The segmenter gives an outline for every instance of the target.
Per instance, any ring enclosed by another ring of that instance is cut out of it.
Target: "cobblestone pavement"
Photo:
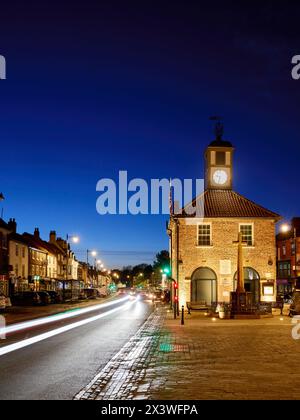
[[[289,317],[278,317],[255,320],[215,320],[193,313],[191,319],[187,317],[186,324],[182,326],[170,318],[165,321],[164,328],[168,329],[169,335],[161,338],[171,346],[168,353],[158,352],[154,375],[162,385],[159,390],[152,390],[150,398],[157,399],[300,399],[300,369],[298,360],[300,355],[300,341],[292,339],[291,332],[293,326]],[[180,352],[172,350],[179,347]]]
[[[163,308],[157,308],[137,332],[100,372],[96,376],[88,385],[74,397],[78,400],[95,399],[99,400],[118,399],[147,399],[150,397],[149,390],[155,388],[156,379],[153,377],[148,369],[150,365],[154,363],[156,359],[155,353],[160,339],[160,335],[165,316],[165,312]],[[147,381],[144,380],[147,373]]]
[[[87,387],[77,395],[75,399],[165,399],[169,400],[192,399],[300,399],[300,370],[299,366],[300,340],[293,340],[291,334],[293,325],[290,318],[277,316],[273,318],[256,320],[213,320],[200,314],[187,315],[185,325],[181,326],[179,320],[173,320],[171,314],[161,308],[154,312],[138,332],[106,366]]]

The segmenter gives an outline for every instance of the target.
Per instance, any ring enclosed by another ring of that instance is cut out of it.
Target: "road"
[[[57,400],[66,399],[72,399],[74,395],[92,379],[95,375],[122,347],[144,322],[153,310],[150,302],[142,301],[127,302],[123,302],[108,308],[100,308],[88,314],[78,315],[72,318],[29,329],[9,335],[6,340],[1,340],[0,351],[6,348],[3,346],[18,344],[23,340],[39,337],[43,334],[55,331],[62,327],[69,327],[75,323],[81,321],[85,322],[98,315],[103,317],[33,344],[0,356],[0,399],[35,399],[53,399]],[[112,307],[115,312],[103,316],[104,312],[111,311]]]

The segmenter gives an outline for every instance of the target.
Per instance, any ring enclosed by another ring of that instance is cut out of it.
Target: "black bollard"
[[[182,305],[181,316],[181,325],[184,325],[184,305]]]

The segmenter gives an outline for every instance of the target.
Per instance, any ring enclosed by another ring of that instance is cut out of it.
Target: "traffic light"
[[[178,284],[175,280],[174,283],[174,289],[178,289]]]
[[[170,268],[169,267],[165,267],[164,269],[163,267],[163,273],[169,275],[170,273]]]

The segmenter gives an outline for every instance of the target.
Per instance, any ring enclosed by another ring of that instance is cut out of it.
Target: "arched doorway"
[[[217,277],[214,271],[209,268],[205,267],[201,267],[196,269],[193,274],[191,280],[191,301],[194,302],[205,301],[209,306],[213,302],[217,302]]]
[[[244,283],[245,291],[247,292],[251,292],[252,294],[252,302],[255,303],[259,303],[260,299],[260,277],[257,271],[251,267],[244,267]],[[237,284],[237,273],[236,271],[234,278],[234,291],[236,290]]]

